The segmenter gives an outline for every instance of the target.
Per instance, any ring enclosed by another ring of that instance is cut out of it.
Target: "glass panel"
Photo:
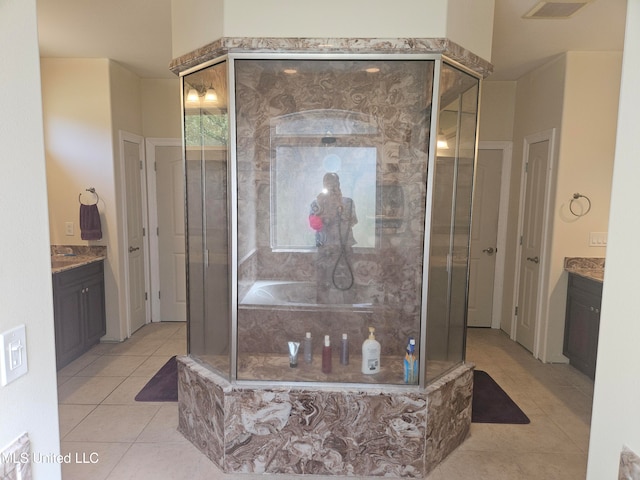
[[[404,384],[403,363],[409,337],[420,338],[420,324],[426,180],[434,61],[417,60],[242,60],[235,60],[238,181],[238,379]],[[372,361],[370,374],[362,374],[362,346],[371,326],[375,329],[376,340],[381,346],[380,372]],[[324,336],[329,336],[332,355],[331,373],[322,366]],[[346,334],[350,354],[348,365],[340,363],[341,335]],[[289,342],[300,343],[296,368],[290,368]],[[305,361],[303,338],[311,334],[312,361]]]
[[[221,371],[225,375],[229,375],[230,355],[229,263],[227,185],[228,154],[227,63],[221,63],[184,77],[184,119],[186,156],[186,178],[188,235],[189,353],[200,358]]]
[[[440,375],[464,360],[467,296],[468,268],[471,216],[471,206],[479,80],[451,66],[443,64],[440,87],[440,105],[432,219],[428,301],[427,306],[427,381]]]

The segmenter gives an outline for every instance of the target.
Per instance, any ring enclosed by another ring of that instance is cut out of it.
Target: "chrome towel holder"
[[[575,192],[572,197],[569,204],[569,209],[572,214],[577,217],[581,217],[585,215],[590,212],[591,206],[591,202],[589,198],[585,195],[579,194],[581,193]],[[585,211],[580,211],[580,213],[576,213],[574,210],[574,203],[581,198],[584,198],[588,203],[587,207]]]
[[[82,200],[83,191],[79,194],[78,199],[79,203],[85,205],[94,205],[98,203],[100,199],[99,200],[99,195],[97,194],[95,188],[91,187],[84,190],[87,192],[90,192],[95,197],[95,201],[92,203],[83,203]]]

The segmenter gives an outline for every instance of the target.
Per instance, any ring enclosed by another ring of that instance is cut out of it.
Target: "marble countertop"
[[[604,279],[604,275],[605,259],[597,257],[565,257],[564,268],[567,272],[575,274],[598,282],[603,283]]]
[[[106,259],[106,247],[98,246],[69,246],[51,245],[51,266],[52,274],[58,273]]]

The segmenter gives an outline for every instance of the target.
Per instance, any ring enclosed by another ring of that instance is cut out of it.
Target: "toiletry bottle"
[[[369,338],[364,341],[362,347],[362,374],[374,374],[380,372],[380,358],[381,348],[380,343],[376,340],[374,335],[375,329],[374,327],[369,327]]]
[[[340,363],[343,365],[348,365],[349,363],[349,349],[348,338],[346,333],[343,333],[342,336],[341,344],[340,359]]]
[[[412,337],[410,337],[405,356],[404,363],[404,382],[407,384],[418,384],[418,368],[417,359],[415,353],[415,339]]]
[[[329,335],[325,335],[324,340],[324,345],[322,353],[322,372],[328,374],[326,373],[331,373],[332,369],[332,363],[331,352],[330,339]]]
[[[306,335],[304,339],[304,346],[303,351],[304,359],[305,363],[309,364],[312,363],[312,343],[311,332],[306,332]]]

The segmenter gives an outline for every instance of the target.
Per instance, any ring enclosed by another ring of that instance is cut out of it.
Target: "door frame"
[[[519,302],[519,298],[522,248],[521,239],[523,235],[525,203],[527,193],[526,188],[527,170],[525,166],[529,153],[530,145],[545,141],[549,141],[547,174],[544,197],[542,231],[540,272],[538,280],[538,297],[536,303],[536,311],[534,341],[532,355],[539,360],[541,347],[542,333],[548,330],[548,306],[547,289],[550,257],[549,232],[551,213],[551,197],[555,183],[555,160],[556,128],[552,128],[525,136],[523,142],[522,170],[521,175],[517,241],[514,296],[512,310],[513,314],[510,339],[516,341],[518,319],[515,310]]]
[[[149,249],[147,244],[149,239],[146,175],[146,171],[145,142],[143,137],[123,130],[118,130],[119,161],[120,175],[119,184],[122,200],[121,205],[122,227],[122,232],[121,239],[123,259],[123,291],[126,305],[125,312],[126,318],[127,338],[132,335],[131,326],[131,314],[130,310],[131,300],[129,291],[130,287],[130,281],[127,249],[128,242],[127,201],[126,174],[124,147],[124,142],[127,141],[138,144],[139,153],[142,164],[140,179],[141,185],[141,202],[143,227],[145,231],[144,252],[143,256],[144,260],[144,265],[145,291],[149,293]],[[145,324],[149,324],[151,317],[151,310],[149,307],[149,299],[145,299]]]
[[[160,147],[164,146],[173,147],[182,147],[182,139],[178,138],[159,138],[151,137],[145,139],[145,145],[147,160],[146,164],[147,190],[145,202],[146,202],[149,216],[148,255],[150,262],[150,294],[151,322],[162,322],[160,297],[158,293],[160,285],[159,257],[158,228],[158,214],[156,198],[157,193],[155,147]]]
[[[513,145],[512,141],[478,141],[478,150],[502,150],[499,211],[498,213],[496,255],[493,296],[491,329],[500,329],[502,320],[502,310],[506,252],[509,200],[510,185]]]

